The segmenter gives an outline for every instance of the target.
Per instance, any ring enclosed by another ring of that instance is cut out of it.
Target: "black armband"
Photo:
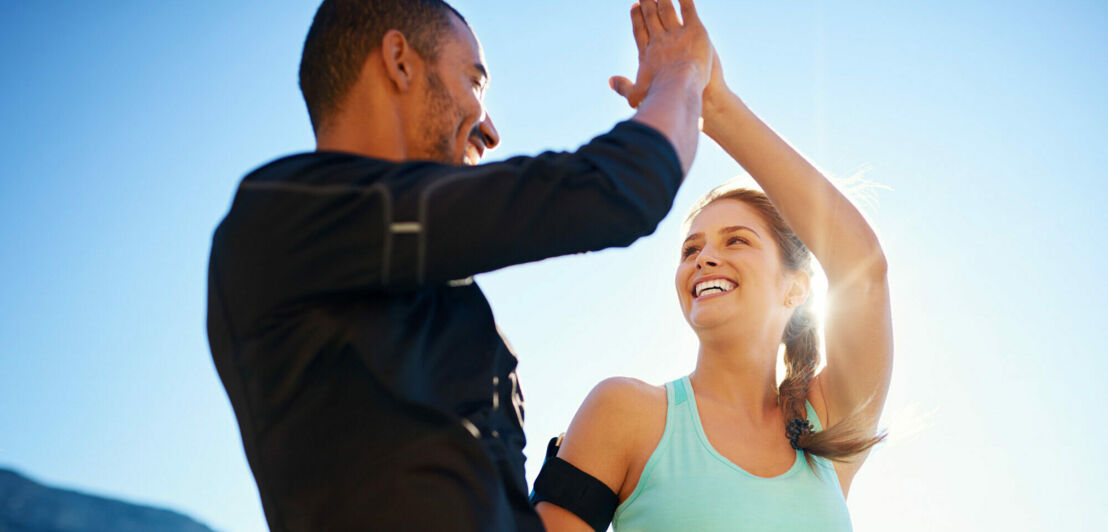
[[[536,480],[530,498],[532,505],[545,501],[556,505],[569,511],[581,519],[598,532],[604,532],[612,521],[616,509],[619,503],[618,495],[602,482],[566,461],[556,456],[562,437],[552,438],[548,446],[547,456]]]

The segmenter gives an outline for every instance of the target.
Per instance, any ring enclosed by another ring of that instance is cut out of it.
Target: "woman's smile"
[[[703,301],[709,299],[726,295],[733,291],[738,285],[736,282],[725,277],[716,275],[717,276],[707,276],[697,280],[691,293],[695,301]]]

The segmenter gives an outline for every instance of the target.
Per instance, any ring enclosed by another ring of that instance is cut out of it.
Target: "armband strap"
[[[555,455],[560,441],[560,437],[551,440],[548,450],[548,455],[535,482],[531,497],[531,503],[548,502],[565,509],[580,518],[598,532],[604,532],[612,521],[616,509],[619,503],[618,495],[602,482]]]

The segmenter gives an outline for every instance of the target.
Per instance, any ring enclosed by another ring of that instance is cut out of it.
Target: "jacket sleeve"
[[[405,290],[425,284],[452,281],[511,265],[567,254],[628,245],[641,236],[651,234],[670,208],[682,176],[677,154],[666,138],[652,128],[633,122],[624,122],[572,153],[548,152],[535,157],[518,157],[492,164],[463,167],[424,162],[391,163],[354,157],[303,173],[314,177],[291,179],[247,178],[240,186],[230,212],[216,233],[213,245],[213,267],[220,267],[225,286],[255,287],[236,297],[256,300],[252,306],[271,306],[273,297],[286,301],[372,290]]]
[[[390,269],[391,279],[407,283],[438,282],[466,277],[507,266],[568,254],[629,245],[641,236],[651,234],[670,209],[682,176],[676,153],[666,139],[649,127],[628,121],[571,154],[546,153],[536,157],[520,157],[468,171],[444,167],[427,168],[435,177],[421,179],[420,191],[402,191],[398,196],[418,195],[413,221],[420,229],[414,256],[396,256]],[[404,215],[413,211],[401,207],[396,214]]]

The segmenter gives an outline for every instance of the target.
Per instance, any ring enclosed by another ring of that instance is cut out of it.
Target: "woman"
[[[766,192],[716,189],[691,214],[675,282],[682,310],[700,343],[695,372],[658,388],[630,378],[611,378],[599,384],[580,407],[556,456],[607,486],[619,498],[614,517],[615,530],[851,530],[845,498],[869,448],[881,438],[874,435],[888,389],[892,362],[892,334],[885,258],[874,232],[850,202],[810,164],[760,121],[726,85],[717,55],[703,102],[703,131],[739,162]],[[824,333],[828,364],[818,375],[819,343],[809,290],[811,253],[819,260],[830,284]],[[641,51],[653,28],[677,22],[669,1],[643,0],[642,8],[632,10],[634,32]],[[577,515],[550,502],[539,502],[536,507],[549,531],[593,530]],[[613,78],[613,88],[635,105],[639,88],[625,78]],[[776,386],[776,363],[780,345],[785,344],[786,378]]]

